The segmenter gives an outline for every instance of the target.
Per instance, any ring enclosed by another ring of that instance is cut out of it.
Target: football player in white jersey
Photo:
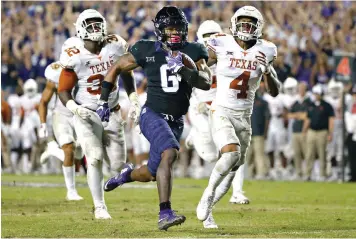
[[[21,106],[21,101],[20,101],[22,94],[23,96],[23,91],[21,87],[19,86],[15,88],[17,89],[15,94],[10,94],[7,100],[11,108],[12,114],[11,119],[11,123],[9,131],[11,139],[11,145],[10,143],[11,152],[10,157],[12,166],[15,172],[18,172],[17,164],[18,164],[21,151],[21,132],[20,127],[23,121],[24,113],[24,112]]]
[[[198,89],[194,89],[191,100],[191,105],[189,111],[190,119],[193,125],[190,138],[193,138],[194,146],[200,157],[209,162],[216,161],[219,157],[219,149],[216,147],[211,134],[211,128],[209,123],[208,114],[211,103],[215,99],[217,82],[216,75],[216,64],[210,67],[213,74],[213,82],[210,91],[203,91]],[[248,199],[243,193],[242,189],[244,173],[244,166],[242,166],[237,170],[235,179],[233,182],[233,194],[230,200],[231,203],[244,204],[250,203]],[[197,31],[198,41],[205,45],[211,35],[223,32],[219,24],[211,20],[207,20],[202,23]],[[215,227],[214,223],[210,223],[207,219],[203,224],[207,228]]]
[[[280,94],[276,97],[273,97],[268,94],[264,94],[263,99],[268,102],[268,106],[271,114],[271,117],[267,133],[266,150],[270,160],[271,168],[270,173],[272,178],[276,179],[283,179],[288,177],[287,164],[287,158],[284,153],[285,150],[288,145],[288,126],[287,111],[296,100],[295,96],[297,83],[294,78],[287,78],[283,85],[283,89],[284,93]]]
[[[213,170],[209,180],[208,186],[205,190],[199,203],[197,209],[197,216],[199,220],[203,221],[212,219],[212,208],[228,190],[235,175],[236,170],[244,163],[246,152],[251,140],[251,132],[250,117],[252,110],[255,93],[263,76],[265,81],[268,92],[274,97],[279,94],[280,84],[275,71],[272,65],[273,61],[277,56],[277,48],[273,43],[259,39],[262,35],[262,30],[264,22],[261,13],[254,7],[248,5],[237,10],[231,19],[231,29],[232,35],[222,34],[212,35],[208,42],[209,56],[208,65],[217,64],[216,72],[217,74],[217,93],[216,98],[213,102],[210,115],[212,123],[212,133],[214,141],[220,151],[221,155]]]
[[[193,89],[192,96],[190,100],[189,114],[189,118],[192,125],[193,126],[186,141],[187,148],[194,147],[200,157],[204,160],[208,162],[213,162],[217,160],[219,156],[219,152],[216,147],[211,135],[211,128],[208,121],[208,114],[211,103],[215,99],[216,95],[216,85],[215,66],[210,67],[213,75],[213,82],[209,91],[205,91],[195,88]],[[198,42],[205,45],[207,40],[209,39],[210,35],[223,32],[219,24],[212,20],[207,20],[202,23],[199,27],[197,32]]]
[[[73,119],[73,124],[80,144],[86,157],[88,163],[87,176],[88,184],[93,198],[95,210],[94,209],[95,218],[100,219],[110,219],[111,217],[107,211],[104,199],[103,184],[103,159],[110,159],[112,168],[115,168],[117,172],[126,161],[126,151],[123,124],[119,109],[117,82],[113,90],[107,94],[109,94],[108,102],[99,101],[102,86],[102,82],[109,69],[119,56],[123,55],[127,49],[127,42],[118,35],[108,35],[107,32],[106,20],[99,12],[93,9],[87,9],[80,14],[75,24],[77,35],[83,42],[81,45],[74,42],[70,45],[71,38],[65,44],[66,48],[61,52],[60,63],[63,68],[61,72],[58,89],[59,97],[63,104],[74,114]],[[140,109],[132,72],[121,74],[124,84],[132,104],[133,117],[138,117]],[[111,111],[110,118],[102,122],[100,116]]]
[[[73,200],[82,200],[83,198],[79,196],[75,187],[75,169],[74,158],[81,159],[83,155],[74,155],[75,147],[75,134],[72,119],[74,114],[66,108],[59,99],[56,102],[56,106],[53,115],[53,129],[57,144],[53,139],[48,143],[46,151],[41,156],[41,163],[46,163],[50,155],[60,159],[63,163],[62,168],[67,190],[66,200],[72,201]],[[60,74],[62,69],[59,62],[54,62],[45,68],[45,77],[47,80],[46,86],[43,92],[39,107],[41,126],[38,133],[40,139],[48,139],[47,114],[48,104],[53,97],[56,97]],[[60,147],[59,149],[57,143],[58,143]]]
[[[37,150],[37,147],[34,147],[37,141],[36,131],[39,126],[39,116],[37,110],[41,97],[41,94],[38,93],[38,87],[37,82],[33,79],[28,79],[24,84],[24,95],[20,97],[21,106],[24,111],[24,118],[23,122],[21,126],[21,140],[23,151],[22,159],[23,167],[23,172],[28,174],[31,170],[30,164],[30,158],[31,154]]]
[[[332,139],[327,148],[327,158],[330,164],[330,160],[332,168],[331,176],[327,181],[335,181],[339,179],[339,165],[342,161],[343,139],[342,140],[343,135],[342,112],[342,105],[343,85],[341,82],[337,82],[332,78],[328,84],[328,92],[324,99],[327,102],[333,107],[335,114],[334,125],[334,129]],[[333,158],[336,162],[332,160]]]
[[[148,158],[149,160],[150,143],[140,131],[138,127],[137,127],[133,124],[130,125],[132,137],[132,143],[134,155],[135,156],[136,168],[138,168],[144,164],[147,164]],[[144,105],[147,99],[147,79],[145,78],[143,79],[142,79],[137,89],[139,100],[141,107]]]

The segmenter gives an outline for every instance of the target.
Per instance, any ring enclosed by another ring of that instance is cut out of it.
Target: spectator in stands
[[[11,94],[15,93],[15,89],[18,84],[18,75],[15,64],[14,64],[9,52],[7,49],[2,49],[1,60],[1,86],[2,90],[7,91],[7,93]]]
[[[304,157],[305,159],[306,153],[306,136],[303,132],[303,126],[305,117],[309,107],[312,103],[309,97],[306,95],[307,91],[307,86],[304,82],[300,82],[298,88],[298,98],[296,102],[292,106],[287,118],[294,119],[292,126],[292,132],[293,130],[292,139],[292,144],[294,155],[294,162],[296,173],[296,179],[302,179],[302,161]]]
[[[318,154],[320,170],[319,173],[318,181],[325,181],[326,175],[326,151],[327,143],[332,140],[333,128],[334,112],[332,106],[328,103],[322,99],[323,94],[323,90],[322,86],[318,84],[313,87],[312,91],[316,100],[308,108],[307,116],[303,126],[303,132],[307,132],[306,164],[306,169],[305,180],[311,180],[311,174],[316,157]]]
[[[278,76],[278,79],[283,83],[291,74],[291,67],[287,64],[285,62],[285,52],[282,51],[278,53],[278,57],[277,58],[275,61],[274,65],[274,69],[275,69]]]
[[[270,116],[269,112],[268,103],[263,99],[262,95],[265,90],[264,84],[265,83],[261,82],[259,90],[256,92],[253,110],[252,117],[251,115],[252,136],[251,143],[247,152],[246,159],[248,166],[248,174],[250,178],[253,178],[254,174],[256,179],[260,180],[265,179],[268,174],[269,168],[269,161],[266,156],[264,150],[265,141],[267,134],[267,130]]]

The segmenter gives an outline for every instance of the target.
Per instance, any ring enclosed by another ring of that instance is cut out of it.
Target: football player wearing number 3
[[[244,163],[246,152],[251,140],[251,128],[250,117],[253,105],[255,93],[259,86],[263,75],[269,92],[274,97],[278,95],[280,87],[280,83],[272,66],[273,61],[277,55],[277,51],[276,47],[273,43],[259,39],[262,35],[262,31],[264,22],[261,13],[254,7],[248,5],[237,10],[231,19],[231,29],[232,35],[222,34],[218,34],[212,35],[208,41],[207,46],[209,50],[209,58],[208,65],[216,64],[217,84],[217,94],[211,108],[210,117],[212,124],[212,131],[213,139],[221,154],[221,156],[214,168],[210,177],[208,185],[203,194],[197,208],[197,218],[204,222],[209,216],[212,217],[212,207],[226,194],[234,178],[236,170]]]
[[[107,211],[104,199],[103,182],[103,160],[110,160],[111,169],[118,172],[122,167],[126,161],[126,148],[124,136],[123,120],[120,113],[119,98],[116,77],[114,82],[115,86],[108,94],[109,98],[104,101],[99,100],[102,86],[104,87],[103,80],[109,69],[119,57],[125,53],[127,49],[127,42],[118,35],[107,35],[107,31],[106,22],[103,16],[97,11],[93,9],[87,9],[80,14],[75,24],[77,35],[83,43],[78,45],[71,37],[64,43],[67,47],[62,51],[60,58],[60,63],[63,68],[60,75],[59,85],[58,90],[60,99],[65,106],[73,113],[73,123],[77,138],[86,157],[88,163],[87,178],[89,187],[92,195],[95,208],[94,213],[96,219],[110,219],[111,217]],[[121,76],[123,80],[126,91],[130,97],[131,101],[131,109],[133,120],[137,120],[139,113],[139,104],[135,87],[135,83],[131,72],[124,72]]]
[[[211,74],[206,62],[208,58],[208,53],[205,47],[198,43],[187,42],[188,22],[183,12],[176,7],[168,6],[162,8],[157,14],[154,21],[155,31],[158,41],[140,40],[131,47],[130,52],[122,56],[110,70],[104,81],[106,86],[112,83],[121,72],[134,69],[139,66],[143,68],[148,79],[147,100],[141,111],[140,120],[140,129],[150,143],[150,153],[148,164],[137,169],[133,169],[133,165],[127,163],[119,175],[108,180],[105,184],[105,191],[110,191],[121,185],[134,181],[144,182],[157,180],[160,208],[158,226],[159,230],[166,230],[170,227],[185,222],[185,216],[176,214],[171,208],[172,174],[172,165],[178,156],[179,140],[183,130],[183,116],[188,112],[189,102],[193,87],[209,91],[211,84]],[[112,87],[108,88],[103,87],[101,97],[107,96]],[[194,69],[196,64],[198,70]]]

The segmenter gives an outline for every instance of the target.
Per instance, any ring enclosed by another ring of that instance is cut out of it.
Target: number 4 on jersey
[[[244,71],[241,75],[234,79],[230,84],[230,89],[234,89],[239,91],[238,95],[237,93],[237,98],[240,99],[246,99],[247,97],[247,92],[249,89],[248,82],[250,78],[250,72],[248,71]]]

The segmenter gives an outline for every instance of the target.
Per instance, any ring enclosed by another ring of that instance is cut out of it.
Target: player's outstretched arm
[[[264,75],[266,84],[267,91],[271,96],[275,97],[279,94],[281,87],[281,83],[279,82],[277,74],[273,66],[270,66],[270,71],[269,73]]]
[[[47,114],[48,104],[51,99],[53,95],[56,90],[56,86],[55,83],[48,81],[47,80],[46,86],[42,94],[42,96],[39,105],[38,110],[40,118],[41,125],[38,131],[38,136],[40,139],[44,139],[48,137],[48,132],[46,122]]]
[[[50,81],[47,81],[46,86],[42,94],[42,96],[39,104],[39,108],[38,108],[41,124],[46,123],[47,112],[47,108],[48,104],[56,90],[56,84]]]
[[[108,101],[109,96],[114,86],[115,82],[117,78],[121,73],[122,78],[123,76],[125,90],[126,90],[129,96],[131,93],[136,91],[135,86],[135,82],[132,76],[132,70],[138,67],[138,65],[134,57],[131,53],[128,52],[123,55],[119,57],[115,64],[111,67],[104,80],[102,86],[101,95],[100,100],[104,101]],[[131,91],[130,93],[127,91]]]

